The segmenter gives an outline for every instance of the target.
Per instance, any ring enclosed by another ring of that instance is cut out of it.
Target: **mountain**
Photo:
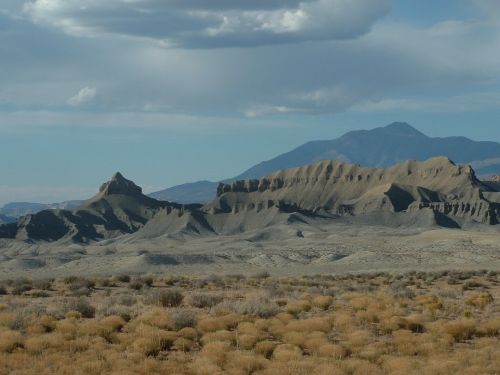
[[[0,214],[0,224],[4,224],[14,222],[16,219],[12,217],[7,216],[2,214]]]
[[[217,188],[218,183],[207,181],[198,181],[200,182],[188,183],[175,186],[165,190],[149,194],[150,197],[161,200],[170,200],[169,197],[173,197],[176,199],[172,201],[183,203],[194,203],[211,201],[215,195],[215,191]]]
[[[0,237],[7,238],[13,238],[21,240],[43,240],[48,241],[69,240],[77,242],[86,242],[96,240],[113,238],[128,233],[133,233],[143,226],[157,213],[162,209],[180,209],[182,205],[166,202],[161,202],[142,194],[142,189],[131,181],[124,178],[120,173],[116,173],[111,180],[103,184],[99,189],[99,193],[75,209],[70,210],[60,209],[49,209],[21,217],[16,223],[0,226]]]
[[[219,183],[216,199],[205,205],[184,205],[156,200],[144,195],[141,188],[117,173],[99,189],[99,193],[74,210],[54,209],[24,216],[15,223],[0,225],[0,238],[14,239],[24,241],[60,241],[85,243],[102,240],[116,240],[124,243],[164,238],[183,238],[195,236],[229,235],[244,232],[273,230],[280,226],[285,237],[299,234],[290,225],[314,226],[320,221],[345,220],[369,220],[377,225],[396,226],[404,225],[421,227],[442,226],[458,228],[473,223],[496,225],[500,220],[500,189],[479,180],[471,166],[456,165],[446,157],[437,157],[424,161],[407,161],[385,168],[371,168],[335,160],[325,160],[300,167],[282,170],[258,179],[238,180],[228,184]],[[271,235],[262,232],[256,236]]]
[[[251,211],[262,211],[276,207],[286,212],[303,212],[312,215],[325,213],[342,216],[358,216],[387,213],[432,213],[437,221],[459,227],[461,222],[476,222],[486,224],[498,224],[500,219],[500,192],[478,180],[473,169],[469,166],[458,166],[445,157],[437,157],[422,162],[414,161],[406,161],[387,168],[367,168],[354,164],[337,161],[323,161],[297,168],[283,170],[260,179],[235,181],[230,184],[219,184],[217,197],[209,206],[214,213],[241,213]],[[379,223],[383,222],[381,217]]]
[[[0,214],[16,218],[29,214],[33,214],[39,212],[43,210],[52,209],[72,209],[78,207],[85,201],[77,200],[72,201],[67,201],[59,203],[45,204],[36,203],[20,202],[15,202],[9,203],[0,208]]]
[[[222,181],[229,182],[236,180],[260,178],[264,176],[283,169],[297,167],[323,160],[339,160],[369,167],[386,167],[407,160],[424,160],[436,156],[445,156],[460,164],[471,164],[479,176],[500,173],[500,143],[484,141],[480,142],[461,137],[431,138],[406,123],[396,122],[387,126],[368,130],[353,131],[333,140],[325,140],[308,142],[291,151],[278,156],[270,160],[257,164],[235,177]],[[173,187],[151,194],[156,198],[182,203],[207,202],[215,198],[218,183],[203,181]]]

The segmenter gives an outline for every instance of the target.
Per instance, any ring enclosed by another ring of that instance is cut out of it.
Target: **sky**
[[[247,168],[311,140],[335,138],[350,130],[375,128],[396,121],[405,121],[430,136],[462,135],[477,140],[500,140],[500,0],[491,0],[189,0],[0,0],[0,205],[11,201],[52,202],[90,197],[117,170],[150,192],[185,182],[223,179],[239,174]]]

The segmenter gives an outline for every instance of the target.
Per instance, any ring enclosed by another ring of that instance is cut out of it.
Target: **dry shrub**
[[[237,331],[239,335],[247,335],[257,337],[259,338],[265,336],[262,331],[258,328],[257,328],[255,324],[251,322],[242,322],[238,324]]]
[[[407,330],[399,330],[392,333],[392,341],[398,353],[409,356],[416,355],[418,352],[416,341],[416,336],[411,331]]]
[[[96,309],[91,305],[88,299],[84,298],[78,298],[76,299],[70,299],[67,303],[65,307],[66,311],[76,311],[80,313],[83,318],[89,318],[89,319],[94,317]]]
[[[246,319],[243,315],[235,313],[231,313],[229,314],[225,314],[219,317],[223,323],[226,329],[235,329],[240,323]]]
[[[165,307],[175,307],[179,306],[182,302],[184,298],[184,296],[181,290],[177,288],[171,288],[167,289],[158,289],[154,290],[147,294],[144,300],[145,304],[154,305]]]
[[[254,349],[256,353],[262,355],[267,358],[270,358],[274,351],[274,350],[278,344],[277,342],[269,340],[265,340],[257,343],[256,342],[255,349]]]
[[[331,329],[331,324],[328,318],[323,318],[316,317],[300,320],[294,320],[289,322],[286,327],[288,331],[305,332],[311,332],[316,331],[328,333]]]
[[[228,342],[214,341],[215,342],[210,342],[203,346],[202,351],[201,349],[200,355],[210,360],[214,364],[220,367],[224,364],[225,359],[231,348],[230,344]]]
[[[159,308],[154,308],[145,312],[139,316],[134,320],[134,323],[140,323],[164,329],[174,329],[174,322],[170,314],[166,310]]]
[[[202,356],[197,356],[193,362],[189,367],[194,374],[199,375],[223,375],[224,373],[220,366],[214,363],[210,357],[205,356],[201,355]]]
[[[311,308],[311,302],[310,302],[306,300],[291,300],[293,301],[288,301],[288,302],[285,308],[286,312],[293,315],[297,315],[303,312],[308,312]]]
[[[45,315],[40,316],[33,316],[27,321],[26,328],[26,332],[30,334],[41,334],[50,332],[54,330],[56,324],[56,320],[53,316]]]
[[[488,292],[482,292],[480,293],[473,293],[468,296],[465,301],[467,305],[473,306],[477,308],[483,309],[494,301],[493,296]]]
[[[273,354],[273,359],[280,361],[287,362],[301,359],[303,355],[302,350],[298,347],[294,345],[290,344],[280,344],[274,349]]]
[[[172,317],[174,324],[175,329],[178,330],[188,327],[192,327],[196,326],[197,320],[197,315],[193,310],[185,309],[180,309],[175,311],[172,315]]]
[[[23,343],[23,338],[20,332],[10,330],[6,330],[4,331],[0,331],[0,352],[9,353],[13,352],[17,348],[22,347]]]
[[[161,351],[165,351],[171,348],[178,337],[175,332],[162,330],[155,327],[144,326],[137,331],[138,337],[134,341],[132,345],[134,350],[146,356],[157,356]]]
[[[356,311],[362,310],[366,310],[369,306],[374,304],[377,302],[375,298],[374,297],[363,294],[355,293],[348,293],[344,295],[344,298],[348,301],[350,306]]]
[[[417,365],[411,358],[405,357],[386,356],[383,359],[382,369],[388,374],[393,375],[405,375],[410,374],[414,370]]]
[[[254,316],[262,318],[267,318],[271,317],[275,315],[280,311],[277,305],[269,299],[265,294],[250,294],[244,301],[239,300],[233,301],[226,300],[220,304],[220,308],[235,312],[239,314]]]
[[[478,326],[477,331],[479,334],[489,336],[496,336],[500,335],[500,317],[497,317],[490,320],[483,322]]]
[[[179,337],[174,341],[173,346],[174,349],[180,351],[184,352],[188,352],[192,350],[195,346],[195,342],[189,339],[183,337]]]
[[[57,349],[62,347],[65,341],[63,337],[58,334],[51,334],[46,334],[37,336],[33,336],[26,339],[24,343],[24,347],[30,354],[35,355],[39,355],[51,348]]]
[[[326,334],[325,334],[321,332],[314,332],[306,337],[306,339],[303,343],[302,347],[310,354],[317,354],[319,350],[319,348],[325,345],[326,344],[328,344],[328,340]]]
[[[325,344],[319,347],[317,353],[317,355],[321,357],[332,358],[336,360],[341,360],[345,358],[348,354],[349,353],[347,349],[340,345],[329,343],[325,343]]]
[[[348,332],[354,330],[356,327],[356,323],[353,317],[349,314],[345,312],[339,311],[341,312],[336,313],[334,317],[334,324],[333,324],[336,329],[344,332]]]
[[[223,294],[205,293],[193,293],[186,298],[186,302],[190,305],[194,307],[201,308],[210,308],[222,302],[224,298]]]
[[[464,320],[452,321],[448,322],[444,324],[442,328],[444,332],[452,336],[457,342],[471,339],[475,333],[477,324],[474,320],[470,319],[462,319]]]
[[[344,361],[341,365],[341,369],[342,369],[348,373],[354,375],[385,375],[381,369],[376,365],[366,360],[358,359],[348,359]]]
[[[238,348],[245,350],[249,350],[253,349],[259,338],[258,336],[250,334],[241,334],[236,337],[237,345]]]
[[[326,310],[332,305],[333,301],[333,297],[329,296],[317,296],[312,299],[312,305],[316,307],[323,310]]]
[[[302,348],[307,337],[303,334],[305,333],[291,331],[293,332],[288,332],[283,335],[282,340],[285,344],[291,344]]]
[[[205,332],[214,332],[219,330],[223,330],[227,327],[226,326],[225,322],[221,319],[217,317],[205,317],[198,320],[197,327],[200,331]]]
[[[77,320],[75,319],[66,319],[62,320],[56,322],[55,332],[60,333],[65,340],[71,340],[75,338],[78,332]]]
[[[219,330],[221,331],[211,332],[207,333],[203,335],[201,339],[201,343],[204,345],[211,342],[227,342],[231,344],[235,343],[236,341],[236,336],[234,332],[232,332],[225,330]]]
[[[184,338],[194,340],[198,337],[198,333],[197,330],[191,327],[185,327],[178,331],[179,336],[183,337]]]
[[[295,319],[295,318],[292,314],[288,313],[285,313],[283,312],[276,315],[277,320],[282,321],[280,322],[286,323],[291,321]]]
[[[315,367],[312,373],[316,375],[347,375],[347,373],[338,366],[340,365],[325,363],[327,364],[319,364],[321,365]]]
[[[110,342],[116,341],[114,338],[114,334],[118,332],[123,328],[126,323],[121,317],[117,316],[110,316],[104,318],[100,321],[92,320],[84,322],[80,327],[80,332],[90,336],[99,336]]]
[[[267,366],[269,361],[265,358],[261,356],[251,352],[236,351],[234,352],[230,352],[227,356],[226,363],[224,367],[227,373],[237,375],[241,374],[244,375],[248,375],[252,374],[257,371],[262,370]]]
[[[372,335],[370,332],[363,330],[358,330],[349,334],[347,340],[348,347],[352,349],[350,350],[358,349],[370,343],[372,339]]]
[[[440,300],[437,296],[433,295],[420,295],[415,298],[416,302],[425,308],[432,312],[434,312],[440,309],[444,306]]]

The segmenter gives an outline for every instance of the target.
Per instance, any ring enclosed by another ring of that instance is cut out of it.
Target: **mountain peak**
[[[382,129],[392,131],[390,132],[395,132],[399,134],[410,135],[415,135],[424,136],[424,134],[419,131],[415,128],[405,122],[394,122],[390,124],[382,128]]]
[[[118,171],[115,173],[114,173],[111,179],[114,180],[118,181],[122,180],[121,181],[125,180],[124,176]]]
[[[101,194],[105,196],[110,195],[118,194],[123,195],[138,195],[142,194],[142,188],[138,186],[132,181],[126,179],[120,172],[116,172],[112,177],[111,180],[105,183],[101,186],[99,190]]]

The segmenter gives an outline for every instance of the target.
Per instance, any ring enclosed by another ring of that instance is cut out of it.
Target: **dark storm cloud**
[[[95,36],[105,34],[112,34],[132,37],[149,38],[159,41],[166,47],[189,48],[240,47],[321,40],[351,39],[367,33],[373,24],[389,11],[389,0],[271,0],[243,1],[217,0],[213,1],[179,0],[111,0],[107,1],[87,0],[36,0],[24,5],[25,13],[36,22],[59,28],[72,35],[85,36]]]

